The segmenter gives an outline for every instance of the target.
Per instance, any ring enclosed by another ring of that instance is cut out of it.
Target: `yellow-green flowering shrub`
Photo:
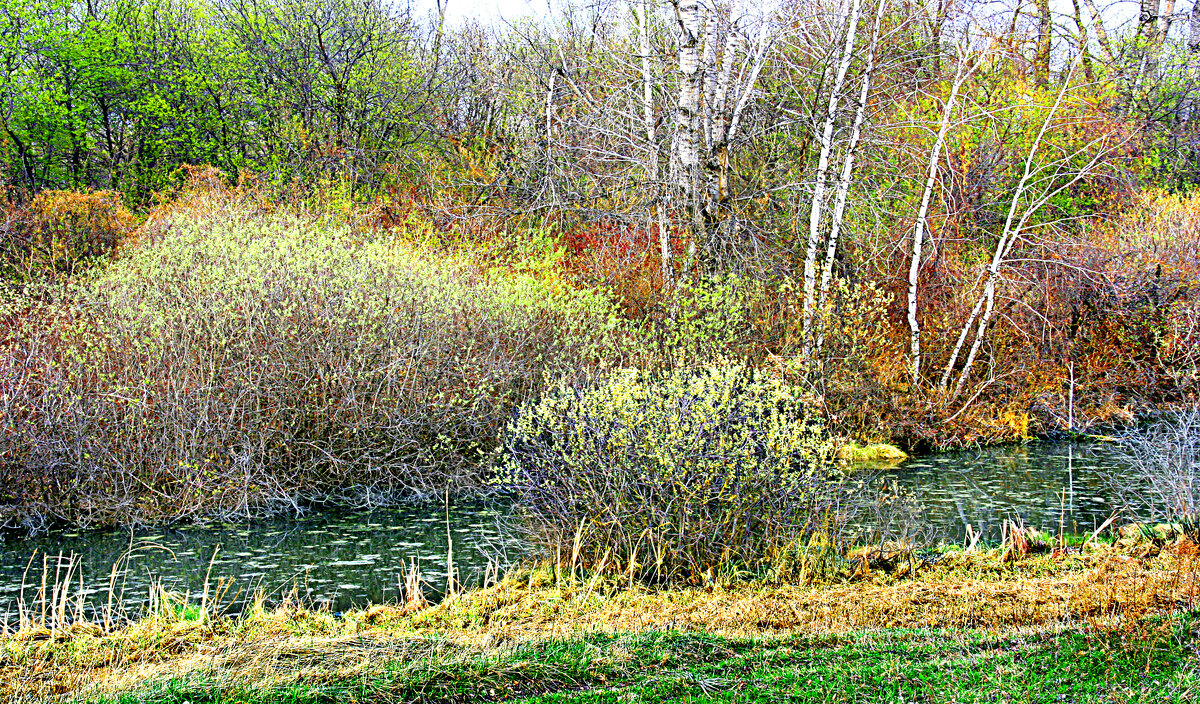
[[[433,258],[390,237],[372,238],[310,219],[247,214],[232,206],[198,219],[177,218],[98,274],[50,297],[30,290],[0,302],[0,317],[10,324],[0,346],[0,504],[87,522],[259,513],[294,506],[297,501],[348,494],[377,496],[485,484],[482,466],[511,412],[546,383],[614,355],[621,327],[604,296],[544,282],[533,276],[487,271],[450,258]]]
[[[729,357],[748,359],[762,358],[768,338],[772,337],[770,314],[772,303],[765,282],[753,279],[729,276],[725,277],[679,281],[664,304],[667,309],[654,327],[652,335],[659,356],[683,365]]]
[[[621,371],[580,389],[558,384],[535,403],[523,407],[505,431],[500,481],[513,490],[525,508],[534,535],[553,558],[655,581],[695,580],[718,575],[731,568],[759,570],[816,533],[827,534],[839,520],[837,506],[841,482],[829,433],[793,388],[762,373],[734,364],[718,364],[697,370],[679,369],[667,372]]]

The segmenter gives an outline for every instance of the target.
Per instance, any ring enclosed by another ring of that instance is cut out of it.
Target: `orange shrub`
[[[6,224],[0,246],[4,269],[9,277],[27,280],[49,274],[72,274],[82,265],[103,257],[111,256],[133,231],[136,219],[123,204],[120,195],[113,191],[76,192],[71,191],[44,191],[36,196],[24,209],[16,211]]]

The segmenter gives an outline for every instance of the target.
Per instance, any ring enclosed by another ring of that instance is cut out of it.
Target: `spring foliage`
[[[66,191],[43,191],[33,198],[26,208],[14,210],[6,222],[0,223],[0,279],[24,281],[58,275],[69,275],[111,255],[132,236],[135,217],[123,206],[121,194],[111,191],[78,192]]]
[[[588,359],[611,356],[620,336],[606,298],[526,276],[487,272],[455,259],[421,255],[392,235],[362,237],[343,227],[281,215],[258,215],[232,206],[201,218],[179,218],[160,227],[161,235],[51,298],[32,287],[4,298],[0,313],[13,327],[0,341],[0,482],[4,503],[24,504],[25,510],[89,522],[259,513],[293,506],[298,499],[361,492],[423,491],[478,482],[479,459],[487,454],[510,410],[538,392],[544,380],[570,374]]]
[[[730,569],[761,569],[796,545],[834,524],[840,482],[828,433],[795,389],[762,373],[734,364],[716,364],[696,370],[678,369],[660,374],[626,369],[580,389],[561,384],[547,392],[537,403],[523,407],[506,429],[500,481],[518,494],[544,547],[599,571],[609,570],[655,581],[691,580],[724,574]]]

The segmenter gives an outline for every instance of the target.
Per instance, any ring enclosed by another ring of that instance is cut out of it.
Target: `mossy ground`
[[[839,449],[840,458],[855,465],[865,464],[869,465],[880,464],[889,465],[898,463],[908,459],[908,454],[894,445],[883,443],[873,443],[865,445],[860,445],[853,443],[848,443]]]
[[[598,579],[558,579],[548,570],[529,571],[430,608],[378,606],[337,617],[291,604],[233,619],[147,618],[107,633],[89,625],[53,632],[26,632],[0,638],[0,701],[27,702],[300,704],[305,702],[478,701],[578,702],[682,701],[937,701],[1197,701],[1200,697],[1200,589],[1194,544],[1181,544],[1141,557],[1109,547],[1002,561],[1000,551],[954,552],[903,577],[879,572],[860,574],[851,582],[806,587],[759,584],[652,589]]]

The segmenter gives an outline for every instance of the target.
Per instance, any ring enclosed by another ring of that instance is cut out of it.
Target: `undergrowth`
[[[823,554],[837,548],[850,487],[837,469],[831,437],[798,390],[754,370],[726,362],[701,368],[654,373],[624,370],[577,389],[562,385],[548,390],[537,403],[522,408],[505,430],[500,483],[515,492],[535,544],[554,560],[653,582],[712,580],[729,569],[761,570],[798,549]]]
[[[568,288],[548,278],[483,270],[466,261],[422,253],[395,234],[363,233],[310,218],[257,212],[231,202],[206,213],[154,222],[154,235],[91,276],[75,278],[65,289],[32,285],[8,291],[0,302],[0,425],[0,524],[47,517],[81,523],[144,522],[218,516],[257,516],[316,500],[352,500],[370,491],[374,501],[399,494],[481,486],[489,449],[512,411],[546,384],[602,360],[621,359],[621,325],[603,294]]]

